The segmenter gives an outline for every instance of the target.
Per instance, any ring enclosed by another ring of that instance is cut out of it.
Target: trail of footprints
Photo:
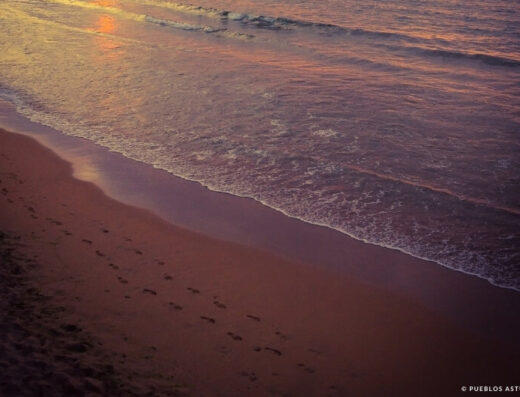
[[[283,356],[282,350],[268,346],[253,346],[253,351],[258,352],[265,352],[279,357]],[[226,334],[232,341],[239,343],[244,341],[243,336],[231,331],[227,331]],[[180,312],[185,309],[182,305],[174,301],[168,301],[169,310]],[[212,303],[215,307],[221,310],[225,310],[229,307],[219,300],[217,296],[213,296]],[[299,362],[294,365],[307,373],[312,374],[316,373],[315,369],[310,367],[303,363]],[[218,321],[216,318],[205,315],[199,315],[200,320],[208,324],[215,325]],[[190,286],[186,287],[189,295],[203,295],[200,289]],[[239,373],[251,381],[256,381],[258,376],[253,372],[244,372]],[[245,314],[244,318],[258,323],[262,322],[260,317],[252,314]],[[277,329],[274,333],[282,342],[288,341],[290,338]],[[154,296],[158,295],[157,291],[147,288],[142,288],[142,293]],[[172,281],[173,277],[167,273],[163,273],[162,278],[167,281]],[[164,266],[165,262],[157,258],[152,261],[159,266]],[[117,276],[118,281],[123,284],[128,284],[127,280],[120,276]],[[115,270],[119,270],[119,266],[109,262],[108,266]],[[136,255],[144,255],[142,251],[138,249],[132,249]],[[132,242],[132,239],[126,237],[123,239],[127,242]],[[108,233],[109,231],[105,229],[102,233]],[[311,352],[316,352],[312,349],[307,350]],[[93,243],[87,240],[90,246]],[[130,298],[128,295],[124,298]]]
[[[253,346],[253,351],[258,352],[266,352],[276,356],[283,356],[282,350],[267,346]],[[46,216],[45,220],[52,225],[63,227],[59,230],[66,236],[73,236],[65,227],[62,221]],[[121,270],[119,266],[109,261],[108,255],[96,248],[94,251],[95,255],[108,261],[108,266],[116,271]],[[227,331],[226,334],[232,341],[239,343],[244,341],[243,337],[231,331]],[[238,374],[248,379],[253,382],[258,379],[255,372],[249,372],[243,371]],[[176,302],[170,301],[168,305],[172,311],[180,312],[184,310],[183,306]],[[213,297],[212,304],[219,309],[224,310],[229,307],[214,296]],[[309,374],[313,374],[317,371],[303,363],[297,363],[296,366]],[[23,205],[33,219],[39,219],[36,209],[30,205]],[[213,325],[217,323],[217,319],[204,315],[200,315],[200,320]],[[149,288],[142,288],[141,293],[153,296],[158,296],[157,291]],[[245,314],[244,317],[257,323],[261,323],[261,317],[251,314]],[[192,295],[201,295],[201,290],[190,286],[185,289]],[[94,247],[94,241],[86,238],[79,240],[88,247]],[[289,338],[278,330],[274,333],[283,341],[287,341]],[[117,274],[117,280],[124,285],[129,284],[128,280]],[[135,255],[144,256],[143,250],[135,248],[131,248]],[[167,281],[172,281],[173,277],[167,273],[163,273],[162,278]],[[153,261],[159,266],[164,266],[165,262],[157,258]],[[100,231],[104,236],[111,232],[105,228],[101,228]],[[124,242],[129,243],[134,242],[131,238],[124,236],[123,238]],[[9,192],[7,188],[2,188],[1,193],[6,197]],[[124,295],[124,299],[131,299],[130,295]],[[14,202],[9,198],[7,198],[10,203]],[[307,350],[313,352],[313,348]]]

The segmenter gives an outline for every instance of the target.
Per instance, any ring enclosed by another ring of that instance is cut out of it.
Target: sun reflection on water
[[[117,59],[121,56],[123,52],[121,49],[122,45],[111,36],[117,32],[118,26],[116,19],[112,16],[107,14],[102,14],[95,20],[95,24],[90,30],[100,34],[95,37],[96,47],[102,51],[102,57],[104,61]],[[117,0],[94,0],[89,3],[101,7],[113,7],[117,5]]]
[[[99,17],[97,21],[96,31],[102,33],[112,33],[115,31],[116,27],[114,18],[112,16],[106,15],[104,14]]]
[[[117,5],[118,4],[118,0],[94,0],[90,2],[92,4],[104,7],[113,7]]]

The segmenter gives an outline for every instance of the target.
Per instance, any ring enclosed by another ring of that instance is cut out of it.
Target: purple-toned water
[[[296,218],[334,228],[363,241],[395,248],[483,278],[499,286],[520,289],[520,5],[516,1],[482,0],[473,2],[420,0],[363,1],[343,0],[260,1],[200,0],[191,4],[157,0],[4,0],[0,7],[0,95],[15,103],[20,113],[69,135],[84,137],[102,146],[217,190],[253,198]]]

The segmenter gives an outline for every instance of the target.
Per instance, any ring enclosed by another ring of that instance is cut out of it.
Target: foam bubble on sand
[[[334,130],[329,128],[330,129],[323,129],[315,131],[312,132],[313,135],[323,137],[333,137],[338,135],[337,131]]]

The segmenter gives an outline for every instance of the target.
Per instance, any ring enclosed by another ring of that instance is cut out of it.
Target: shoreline
[[[335,272],[413,300],[441,314],[459,326],[485,336],[520,345],[520,321],[510,314],[520,311],[520,295],[517,291],[496,286],[479,277],[445,267],[437,263],[417,258],[397,250],[363,242],[333,229],[308,223],[285,215],[251,199],[211,191],[196,182],[188,181],[167,172],[133,160],[95,145],[85,139],[66,136],[52,129],[30,121],[19,115],[10,103],[0,100],[0,126],[36,139],[71,164],[76,178],[93,183],[114,200],[152,211],[167,222],[216,239],[234,242],[272,253],[292,261],[307,263],[317,268]],[[356,253],[356,261],[349,260],[353,249]]]
[[[108,197],[95,185],[73,178],[71,165],[31,138],[2,131],[0,135],[3,207],[1,228],[20,234],[24,252],[39,260],[33,283],[65,309],[69,319],[100,339],[105,348],[126,355],[120,364],[124,368],[149,369],[187,384],[191,395],[316,395],[415,395],[420,387],[424,395],[458,395],[461,386],[473,384],[510,384],[515,382],[514,363],[518,362],[519,348],[511,341],[482,337],[476,332],[457,326],[453,321],[405,295],[374,286],[333,270],[291,261],[264,251],[204,236],[170,224],[149,211],[120,203]],[[352,266],[365,255],[374,255],[370,246],[367,254],[349,246]],[[385,261],[384,257],[372,256],[372,260]]]
[[[299,252],[299,247],[287,247],[294,242],[286,241],[283,246],[272,244],[272,235],[263,235],[252,229],[259,229],[256,225],[248,230],[246,224],[240,224],[240,214],[229,207],[235,206],[242,207],[248,212],[248,222],[260,223],[260,230],[265,228],[262,222],[275,224],[290,223],[294,224],[293,228],[326,229],[329,236],[334,236],[338,240],[351,240],[385,250],[395,251],[425,263],[440,266],[446,269],[483,280],[495,287],[520,292],[518,288],[496,284],[489,279],[479,274],[455,268],[437,261],[420,256],[403,249],[365,240],[328,225],[309,221],[288,214],[257,199],[213,189],[197,181],[173,174],[168,171],[134,159],[92,142],[85,138],[66,135],[52,128],[30,120],[16,111],[12,103],[0,98],[0,125],[11,131],[16,131],[35,138],[42,144],[73,164],[75,177],[92,182],[102,189],[107,195],[121,202],[150,210],[169,222],[215,238],[236,242],[277,253],[290,259],[326,265],[340,268],[344,265],[333,259],[323,260],[323,251],[313,257],[309,252]],[[203,197],[203,205],[211,208],[201,215],[201,205],[192,207],[191,202]],[[179,202],[172,205],[164,202],[173,194],[185,196]],[[370,275],[359,272],[354,276],[372,283]],[[136,186],[141,186],[147,184],[147,192],[143,194],[136,194]],[[125,166],[131,168],[138,176],[133,175],[127,171],[122,171]],[[215,213],[223,209],[227,212],[223,217]],[[387,285],[392,289],[408,287],[403,285],[397,286]],[[251,212],[260,214],[251,220]],[[215,225],[208,225],[208,219],[214,220]],[[268,222],[261,220],[262,216],[270,218]],[[381,284],[383,280],[376,280],[375,285]],[[357,269],[349,269],[348,273],[354,273]],[[307,239],[313,240],[319,232]],[[157,181],[147,182],[147,177]],[[287,217],[288,222],[279,220]]]

